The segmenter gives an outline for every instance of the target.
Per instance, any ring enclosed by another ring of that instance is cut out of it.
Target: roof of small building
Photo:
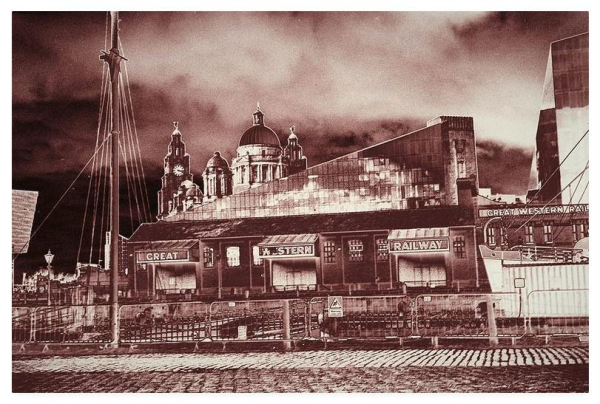
[[[292,216],[212,220],[192,221],[161,221],[149,224],[142,224],[130,238],[130,242],[140,242],[174,240],[244,237],[257,237],[273,235],[316,233],[365,231],[472,225],[473,221],[473,211],[459,206],[446,206],[407,210],[392,210]]]

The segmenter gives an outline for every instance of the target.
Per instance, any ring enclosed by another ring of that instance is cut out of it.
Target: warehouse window
[[[205,268],[213,268],[214,266],[214,251],[212,247],[205,247],[203,251],[204,265]]]
[[[553,226],[551,222],[544,222],[543,225],[544,243],[552,243],[553,241],[553,230],[552,228]]]
[[[572,224],[573,236],[573,238],[575,242],[580,240],[585,237],[588,237],[588,228],[589,226],[588,221],[577,221]]]
[[[389,261],[389,247],[387,238],[377,238],[376,241],[377,251],[376,258],[377,262],[385,262]]]
[[[458,178],[465,178],[466,176],[466,166],[465,161],[461,160],[460,159],[457,163]]]
[[[253,265],[258,266],[264,265],[263,264],[263,260],[264,259],[260,258],[260,249],[258,245],[254,245],[252,248],[253,256]]]
[[[496,229],[495,228],[490,226],[490,227],[487,228],[487,244],[491,246],[495,246],[496,244],[495,231]]]
[[[348,241],[349,255],[349,261],[354,262],[362,262],[364,258],[363,249],[364,251],[362,240],[358,239],[353,239]]]
[[[528,244],[534,244],[534,228],[533,224],[527,224],[525,227],[525,243]]]
[[[507,245],[508,243],[508,239],[507,232],[505,227],[499,227],[499,235],[500,241],[499,239],[500,245]]]
[[[324,261],[326,263],[334,263],[335,261],[335,242],[333,241],[327,241],[323,243]]]
[[[240,247],[236,246],[229,246],[231,247],[227,247],[226,251],[227,265],[229,267],[239,267],[240,265]]]
[[[465,246],[466,245],[464,236],[458,236],[453,238],[453,245],[454,255],[458,258],[464,258],[466,257]]]

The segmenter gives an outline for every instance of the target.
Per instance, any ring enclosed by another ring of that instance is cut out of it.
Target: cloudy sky
[[[191,13],[122,13],[121,34],[129,74],[136,120],[149,187],[153,192],[159,188],[162,163],[174,120],[178,121],[192,159],[192,171],[198,178],[206,162],[216,149],[231,159],[241,135],[250,124],[257,100],[266,114],[265,122],[285,139],[288,127],[295,124],[310,165],[425,125],[428,119],[441,115],[473,116],[479,145],[481,186],[491,186],[498,192],[525,194],[550,41],[588,31],[588,13],[390,13]],[[104,47],[106,13],[13,13],[13,188],[40,190],[40,215],[44,216],[93,152],[95,140],[102,70],[98,55]],[[78,212],[77,201],[73,201],[70,210]]]

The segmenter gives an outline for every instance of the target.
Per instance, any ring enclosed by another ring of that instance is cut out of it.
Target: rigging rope
[[[80,256],[83,242],[83,238],[87,216],[89,202],[95,170],[96,160],[95,156],[92,165],[90,179],[87,193],[83,219],[82,224],[76,262],[80,263]],[[96,140],[95,147],[93,148],[97,149],[99,142],[101,126],[102,126],[102,118],[104,111],[104,105],[106,98],[105,89],[106,80],[105,82],[107,68],[105,63],[103,62],[100,101],[100,107],[98,117]],[[108,12],[106,23],[108,26]],[[106,46],[106,36],[105,38],[105,48]]]
[[[581,176],[585,175],[584,174],[587,170],[589,166],[589,161],[588,163],[584,169],[570,182],[549,201],[542,207],[542,210],[548,206],[553,201],[559,196],[560,196],[565,189],[566,189]],[[515,230],[510,234],[514,234],[518,231],[535,217],[539,214],[537,212],[531,216],[528,220],[523,223]]]
[[[104,147],[105,141],[100,146],[100,147],[95,150],[93,154],[68,187],[59,199],[52,208],[29,238],[27,242],[23,245],[19,251],[13,259],[13,263],[17,257],[21,254],[23,250],[35,236],[46,221],[71,189],[75,183],[91,162],[100,149]]]
[[[557,173],[562,165],[577,147],[581,142],[589,133],[589,128],[572,148],[552,173],[546,180],[544,184],[540,187],[532,198],[525,204],[524,208],[526,208],[532,203],[542,190],[549,182],[552,177]],[[513,218],[507,227],[510,227],[514,222],[517,218]]]

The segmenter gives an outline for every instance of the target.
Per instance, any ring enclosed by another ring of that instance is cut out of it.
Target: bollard
[[[291,343],[290,338],[291,340],[290,321],[290,313],[289,300],[283,300],[283,346],[286,351],[291,349]]]
[[[498,345],[498,338],[497,327],[495,318],[495,314],[492,299],[490,295],[487,295],[487,318],[488,322],[489,340],[490,346],[494,346]]]
[[[431,344],[433,348],[437,348],[439,347],[439,343],[438,336],[432,336],[431,339]]]

